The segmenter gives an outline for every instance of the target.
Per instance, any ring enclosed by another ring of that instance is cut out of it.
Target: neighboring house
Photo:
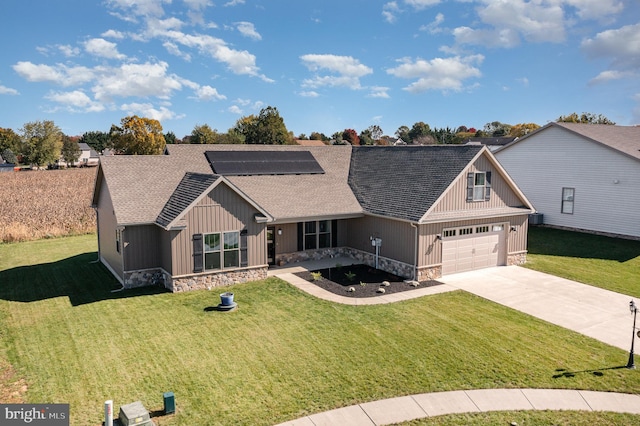
[[[307,140],[297,139],[296,142],[298,145],[305,146],[324,146],[326,145],[323,141],[319,140]]]
[[[72,164],[71,166],[84,167],[94,167],[98,166],[100,157],[98,153],[86,143],[78,143],[80,150],[80,155],[77,161]],[[58,167],[67,167],[69,166],[61,156],[55,165]]]
[[[640,199],[637,185],[640,180],[640,127],[553,122],[511,143],[495,153],[499,161],[542,216],[543,223],[551,226],[638,238],[640,234]]]
[[[469,138],[467,144],[473,145],[475,144],[484,145],[488,147],[492,152],[494,152],[519,138],[511,136],[510,137],[477,137]]]
[[[0,172],[10,172],[14,171],[15,164],[9,163],[5,161],[1,155],[0,156]]]
[[[161,277],[165,286],[173,291],[199,289],[264,278],[270,265],[281,265],[304,260],[344,256],[414,280],[423,281],[451,273],[499,265],[525,263],[529,213],[534,209],[487,148],[476,146],[353,147],[349,145],[316,147],[257,145],[168,145],[164,156],[117,156],[101,158],[93,198],[98,224],[99,257],[125,287],[145,285]]]

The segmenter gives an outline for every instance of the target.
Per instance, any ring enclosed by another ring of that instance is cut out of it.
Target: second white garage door
[[[504,240],[503,235],[504,231],[468,235],[452,237],[443,239],[442,248],[442,274],[445,275],[489,267],[504,265],[505,260]]]

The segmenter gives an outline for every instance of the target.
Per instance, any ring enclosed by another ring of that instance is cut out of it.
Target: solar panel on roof
[[[303,174],[322,174],[325,172],[313,156],[310,151],[208,151],[204,153],[211,166],[214,173],[222,175],[280,175]]]

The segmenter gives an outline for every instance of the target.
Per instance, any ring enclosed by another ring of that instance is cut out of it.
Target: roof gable
[[[640,160],[640,126],[626,126],[578,123],[552,122],[503,147],[496,152],[501,151],[522,143],[534,137],[538,134],[552,127],[563,129],[590,141],[607,147],[637,160]]]
[[[174,191],[156,219],[156,223],[166,229],[172,228],[171,226],[196,200],[219,180],[220,176],[191,173],[187,172]]]
[[[349,185],[366,213],[418,222],[476,156],[484,148],[480,146],[437,145],[433,146],[370,147],[354,147],[349,174]]]

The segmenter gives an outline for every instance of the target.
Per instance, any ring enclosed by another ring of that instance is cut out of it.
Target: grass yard
[[[102,265],[96,263],[96,235],[90,235],[12,244],[0,244],[0,396],[16,394],[26,402],[70,403],[72,425],[101,424],[104,400],[114,399],[116,414],[120,405],[139,400],[150,410],[162,410],[162,392],[175,392],[177,414],[154,419],[158,425],[269,425],[334,408],[379,399],[424,392],[482,388],[571,388],[640,393],[640,371],[621,368],[628,361],[626,352],[460,291],[386,305],[363,307],[344,306],[318,300],[275,278],[218,290],[172,294],[150,289],[110,292],[119,286]],[[219,303],[219,292],[232,289],[240,309],[227,314],[206,309]]]
[[[528,239],[529,243],[526,267],[532,269],[640,298],[640,241],[628,240],[540,227],[530,227]]]

